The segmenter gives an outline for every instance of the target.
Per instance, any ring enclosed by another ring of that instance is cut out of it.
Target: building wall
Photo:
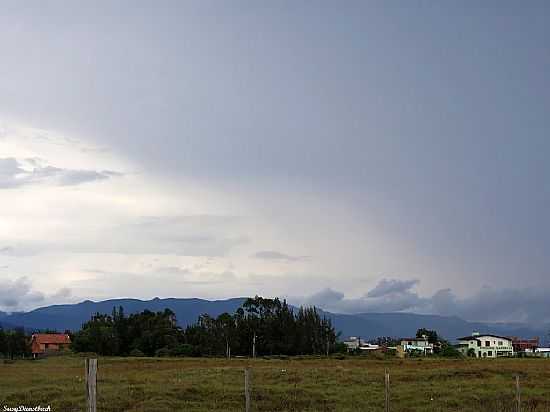
[[[494,358],[504,356],[512,356],[513,352],[512,341],[508,339],[500,338],[489,336],[480,335],[474,340],[466,341],[462,341],[459,349],[463,354],[467,356],[469,350],[474,349],[476,357],[485,357]],[[478,341],[481,341],[481,346],[478,346]],[[487,342],[489,342],[489,346],[487,346]]]
[[[400,347],[402,352],[402,356],[409,352],[419,352],[427,354],[433,353],[433,345],[426,341],[402,340]],[[399,351],[397,355],[400,355]]]

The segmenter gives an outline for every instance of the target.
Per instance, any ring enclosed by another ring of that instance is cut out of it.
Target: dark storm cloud
[[[483,287],[472,295],[464,298],[459,298],[449,289],[439,290],[430,297],[422,297],[416,292],[411,289],[418,284],[419,280],[406,280],[382,279],[375,287],[360,298],[346,298],[343,293],[330,289],[323,290],[304,299],[305,303],[315,305],[329,311],[345,313],[380,312],[412,312],[427,313],[458,317],[471,321],[504,322],[524,322],[535,325],[540,325],[548,323],[547,315],[550,311],[550,302],[547,291],[542,288],[524,288],[516,289]]]
[[[407,268],[421,261],[415,273],[423,273],[422,281],[444,286],[463,283],[471,294],[482,284],[499,285],[502,291],[484,292],[468,303],[443,290],[427,301],[412,290],[413,283],[386,283],[353,302],[328,289],[326,297],[337,307],[372,309],[431,307],[468,314],[468,306],[484,309],[481,295],[496,305],[513,300],[512,288],[520,275],[527,288],[522,308],[530,301],[545,309],[535,290],[550,291],[550,257],[545,248],[550,242],[549,129],[550,90],[547,86],[550,63],[547,41],[550,37],[549,8],[544,0],[525,7],[517,1],[483,6],[447,2],[424,7],[402,0],[397,7],[358,1],[340,2],[185,2],[168,0],[162,3],[126,1],[91,3],[56,0],[41,8],[40,3],[12,2],[0,12],[0,46],[2,57],[0,113],[26,123],[76,136],[90,137],[96,145],[126,156],[141,169],[185,189],[186,179],[235,187],[244,203],[278,189],[283,200],[295,193],[297,201],[313,192],[321,199],[316,206],[323,210],[323,200],[343,203],[355,214],[349,233],[365,233],[365,248],[376,249],[377,237],[386,236],[407,251],[393,257],[390,246],[375,251]],[[222,255],[251,240],[237,226],[228,231],[181,230],[187,224],[162,218],[109,233],[72,250],[130,253],[179,253],[193,255]],[[77,184],[111,177],[104,171],[61,171],[53,169],[39,171],[58,184]],[[0,163],[0,189],[22,185],[28,175],[13,158]],[[342,251],[356,245],[356,273],[365,269],[358,243],[343,237],[326,252],[335,260],[348,258]],[[322,223],[305,229],[304,240],[332,236]],[[282,252],[264,251],[264,262],[293,261]],[[325,216],[327,222],[340,222],[347,211]],[[276,211],[282,216],[293,216],[293,206]],[[293,225],[281,227],[280,233],[293,233]],[[491,308],[484,308],[493,316],[504,316]],[[334,288],[339,289],[339,277],[335,275]],[[386,272],[387,260],[377,267]],[[174,222],[176,235],[167,230]],[[205,227],[215,224],[206,218]],[[257,244],[247,255],[261,248]]]
[[[449,4],[421,9],[404,1],[400,7],[377,7],[367,2],[309,4],[305,3],[266,5],[252,2],[220,3],[167,1],[161,8],[152,2],[106,2],[99,8],[63,1],[52,1],[47,8],[12,5],[0,15],[0,46],[7,62],[0,78],[0,88],[7,97],[0,102],[0,110],[19,119],[30,119],[74,135],[92,136],[98,147],[107,147],[132,159],[143,168],[168,177],[193,178],[227,182],[261,193],[272,181],[298,193],[314,190],[330,199],[342,199],[377,220],[387,233],[414,245],[418,255],[433,257],[444,271],[461,270],[470,281],[495,272],[503,284],[511,285],[528,260],[531,283],[545,283],[550,260],[539,245],[550,244],[550,220],[542,219],[550,203],[547,163],[550,95],[547,80],[550,55],[545,52],[549,36],[548,7],[539,5],[527,8],[511,3],[482,7]],[[105,178],[104,172],[64,176],[62,183]],[[0,182],[3,187],[15,184],[12,178]],[[125,31],[120,30],[120,19],[125,19]]]
[[[31,169],[24,168],[24,165],[15,158],[0,158],[0,189],[14,188],[34,184],[43,183],[62,186],[69,186],[78,185],[84,183],[108,179],[112,177],[121,176],[123,174],[112,171],[101,171],[85,170],[67,169],[50,166],[44,166],[40,162],[35,159],[26,159],[27,163],[33,164]]]
[[[419,282],[415,281],[404,281],[383,279],[372,290],[362,297],[356,298],[346,298],[344,294],[331,289],[326,289],[311,296],[306,299],[306,303],[318,306],[329,311],[348,313],[375,312],[421,311],[429,305],[429,300],[422,298],[415,292],[410,290]]]
[[[291,262],[302,261],[310,258],[307,256],[294,256],[275,251],[259,251],[252,255],[252,257],[259,259],[271,261],[282,261]]]
[[[503,288],[483,287],[471,296],[464,298],[459,298],[449,289],[440,290],[431,297],[431,311],[436,314],[455,315],[469,320],[486,321],[518,321],[536,324],[548,323],[548,313],[550,313],[550,302],[547,291],[543,288]]]

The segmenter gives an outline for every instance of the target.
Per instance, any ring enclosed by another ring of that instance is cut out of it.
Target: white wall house
[[[353,337],[353,336],[349,338],[350,339],[344,341],[344,343],[347,347],[348,348],[348,352],[353,351],[358,349],[362,351],[370,351],[379,350],[381,346],[362,341],[361,338]]]
[[[353,351],[357,349],[358,349],[362,342],[361,343],[361,338],[355,337],[356,336],[351,336],[351,337],[343,342],[347,347],[348,351]]]
[[[464,337],[457,339],[459,343],[457,347],[460,352],[465,356],[472,356],[480,358],[510,357],[514,355],[512,340],[511,338],[489,334],[480,334],[475,332],[470,336]]]
[[[550,348],[538,348],[534,349],[526,349],[525,352],[526,356],[542,357],[546,358],[550,358]]]
[[[410,354],[417,353],[422,355],[426,355],[433,354],[434,350],[434,345],[428,342],[428,340],[425,336],[421,338],[402,338],[401,340],[400,351]]]

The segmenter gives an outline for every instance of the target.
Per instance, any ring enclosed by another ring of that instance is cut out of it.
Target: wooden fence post
[[[515,385],[516,387],[516,412],[521,412],[521,398],[520,383],[520,379],[519,375],[516,375]]]
[[[85,367],[86,389],[86,399],[87,403],[86,410],[88,412],[96,412],[97,408],[97,359],[85,359]]]
[[[250,368],[246,367],[248,368],[245,368],[245,412],[250,412],[251,410],[251,382],[252,384],[251,373]]]
[[[390,375],[388,369],[385,369],[385,412],[389,412],[390,410],[390,405],[389,407],[390,400],[389,393],[390,379]]]
[[[252,355],[253,359],[257,358],[256,357],[256,333],[254,332],[253,338]]]

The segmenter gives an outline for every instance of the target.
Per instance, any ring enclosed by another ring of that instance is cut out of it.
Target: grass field
[[[384,369],[389,369],[391,377],[391,411],[514,411],[515,375],[521,375],[522,411],[550,411],[550,360],[536,359],[466,360],[410,359],[375,360],[360,358],[336,359],[234,360],[192,358],[180,359],[152,358],[100,358],[98,377],[98,411],[244,411],[244,367],[251,366],[253,377],[252,411],[384,411]],[[85,403],[84,358],[77,356],[64,356],[34,361],[19,361],[0,365],[0,407],[51,405],[53,412],[83,411]]]

